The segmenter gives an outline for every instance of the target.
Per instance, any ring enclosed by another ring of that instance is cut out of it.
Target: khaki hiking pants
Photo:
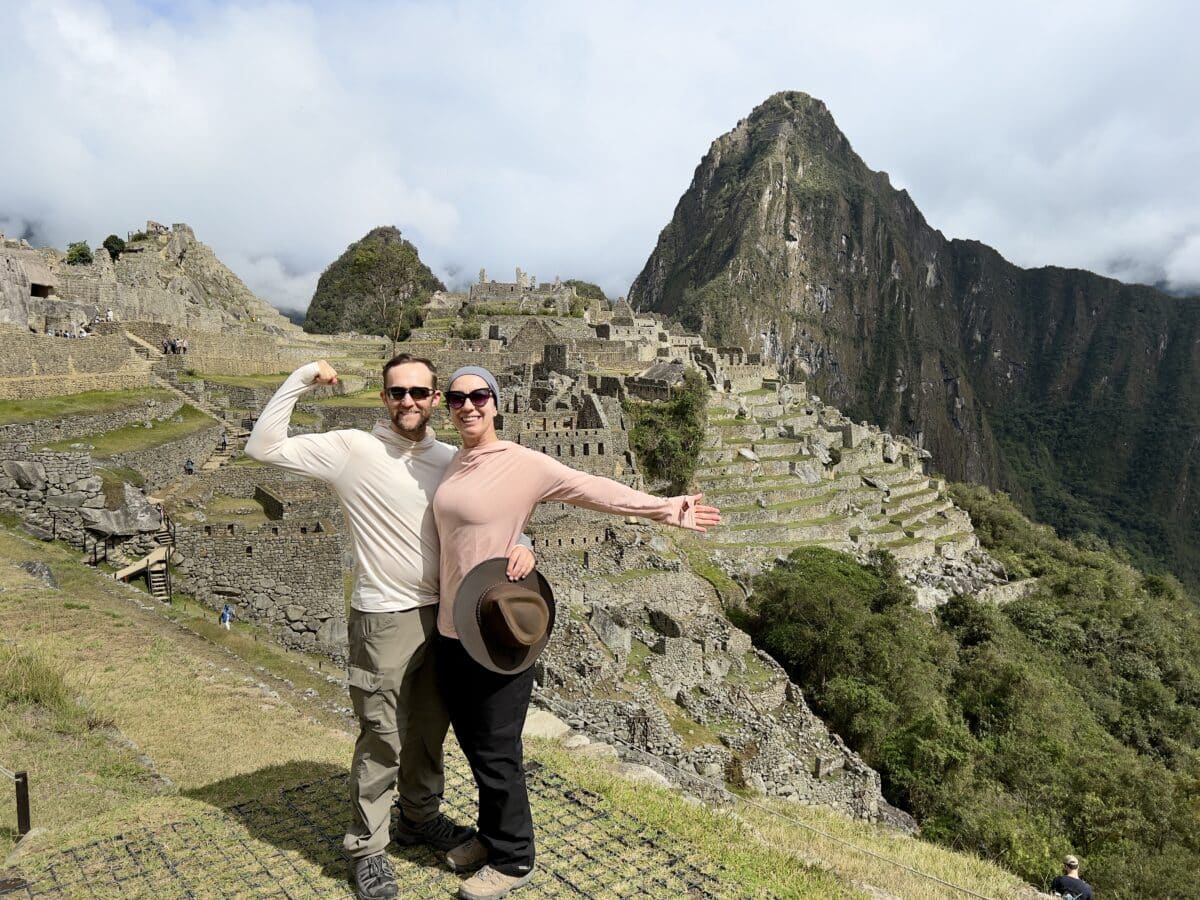
[[[399,778],[399,805],[408,821],[423,822],[438,814],[444,783],[442,748],[448,728],[448,717],[435,685],[433,660],[437,604],[401,612],[366,613],[351,609],[348,624],[349,646],[349,693],[361,728],[354,749],[350,779],[353,819],[344,839],[344,849],[351,858],[358,859],[383,852],[390,841],[389,829],[393,792]]]

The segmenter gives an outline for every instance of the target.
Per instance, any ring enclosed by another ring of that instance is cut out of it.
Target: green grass
[[[166,391],[145,389],[143,390],[93,391],[76,394],[34,399],[0,401],[0,424],[18,423],[71,416],[94,415],[135,407],[144,407],[146,400],[166,401],[175,396]]]
[[[196,377],[207,383],[248,388],[266,388],[277,389],[289,373],[285,372],[277,374],[253,375],[229,375],[202,373],[194,373]]]
[[[739,585],[719,567],[710,561],[709,555],[711,551],[704,545],[693,539],[687,539],[678,542],[682,547],[688,565],[692,572],[709,582],[717,593],[723,604],[740,604],[746,595]]]
[[[166,420],[156,423],[150,430],[133,425],[90,437],[86,441],[93,445],[92,456],[99,458],[105,458],[121,453],[147,449],[174,441],[216,424],[215,419],[186,403],[177,414],[183,421]],[[78,443],[78,438],[49,444],[50,449],[65,450],[73,443]]]
[[[761,662],[753,651],[748,651],[743,655],[744,670],[731,669],[726,679],[731,683],[744,686],[752,689],[764,687],[772,682],[777,676]]]
[[[149,827],[214,815],[214,807],[245,801],[278,804],[278,791],[344,772],[350,758],[349,724],[328,709],[328,704],[346,705],[344,687],[327,682],[315,658],[282,651],[255,627],[237,621],[228,633],[216,623],[216,612],[177,594],[175,605],[142,608],[131,602],[124,589],[77,562],[69,551],[0,530],[0,555],[10,559],[37,558],[50,563],[62,587],[52,591],[14,567],[0,567],[0,631],[7,641],[0,654],[27,654],[36,660],[20,678],[0,677],[0,683],[32,686],[0,689],[23,699],[5,707],[0,736],[0,761],[31,771],[36,825],[49,829],[31,840],[21,868],[34,875],[44,870],[49,853]],[[784,817],[741,803],[732,809],[698,805],[676,792],[627,781],[602,762],[545,740],[526,741],[527,757],[597,797],[595,804],[636,819],[635,827],[653,829],[680,852],[722,868],[721,881],[742,897],[817,898],[859,896],[858,884],[878,885],[897,895],[924,900],[951,895],[945,890],[806,829],[807,825],[994,897],[1015,897],[1022,885],[995,866],[820,809],[777,804]],[[247,836],[236,822],[217,813],[210,827],[233,840]],[[6,817],[0,823],[0,855],[16,839]],[[135,758],[143,752],[174,785],[167,785]],[[341,867],[328,874],[331,893],[344,889]],[[447,765],[464,766],[451,741],[447,744]],[[651,651],[635,642],[630,658],[641,663]],[[65,703],[67,729],[50,727]],[[300,852],[293,863],[310,865]]]
[[[785,527],[801,527],[831,524],[847,520],[847,516],[835,514],[817,518],[796,520],[784,523],[750,523],[728,526],[721,526],[733,531],[746,531],[766,528]]]
[[[290,423],[305,426],[316,426],[320,424],[321,419],[318,415],[298,410],[293,410],[290,419]]]
[[[378,389],[368,388],[351,394],[325,396],[318,398],[312,402],[318,405],[327,406],[358,407],[377,407],[385,409]]]
[[[93,470],[102,480],[102,489],[106,502],[106,509],[118,509],[123,502],[124,498],[123,484],[127,483],[139,488],[144,486],[145,482],[144,476],[136,470],[126,467],[98,467]]]
[[[809,507],[826,503],[838,496],[838,492],[830,492],[825,494],[769,505],[765,507],[759,507],[755,504],[737,506],[721,507],[722,512],[735,512],[748,511],[760,508],[764,510],[785,511]]]
[[[215,495],[206,505],[205,515],[210,522],[220,524],[236,523],[249,526],[264,524],[269,520],[260,503],[253,499]]]

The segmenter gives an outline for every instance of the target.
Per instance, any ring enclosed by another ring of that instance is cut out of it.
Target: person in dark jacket
[[[1063,874],[1056,876],[1053,881],[1051,887],[1055,894],[1071,900],[1093,900],[1093,894],[1091,886],[1085,881],[1079,878],[1079,860],[1073,855],[1067,855],[1064,860]]]

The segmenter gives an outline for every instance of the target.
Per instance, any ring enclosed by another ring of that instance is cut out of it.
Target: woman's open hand
[[[521,545],[517,545],[508,553],[508,563],[506,574],[509,580],[516,581],[524,578],[534,570],[536,563],[535,557],[531,549]]]
[[[709,528],[720,524],[721,519],[718,508],[701,504],[704,498],[703,493],[699,494],[673,498],[680,503],[678,520],[672,523],[679,527],[703,533]]]

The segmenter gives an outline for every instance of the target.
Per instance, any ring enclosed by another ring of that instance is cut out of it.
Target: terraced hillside
[[[721,508],[725,526],[705,536],[705,546],[740,567],[752,566],[805,545],[820,545],[855,553],[883,548],[902,561],[957,560],[979,547],[967,514],[955,506],[945,490],[945,480],[924,474],[926,452],[875,427],[855,423],[807,392],[805,384],[767,383],[757,390],[712,395],[705,443],[695,478],[709,501]]]

